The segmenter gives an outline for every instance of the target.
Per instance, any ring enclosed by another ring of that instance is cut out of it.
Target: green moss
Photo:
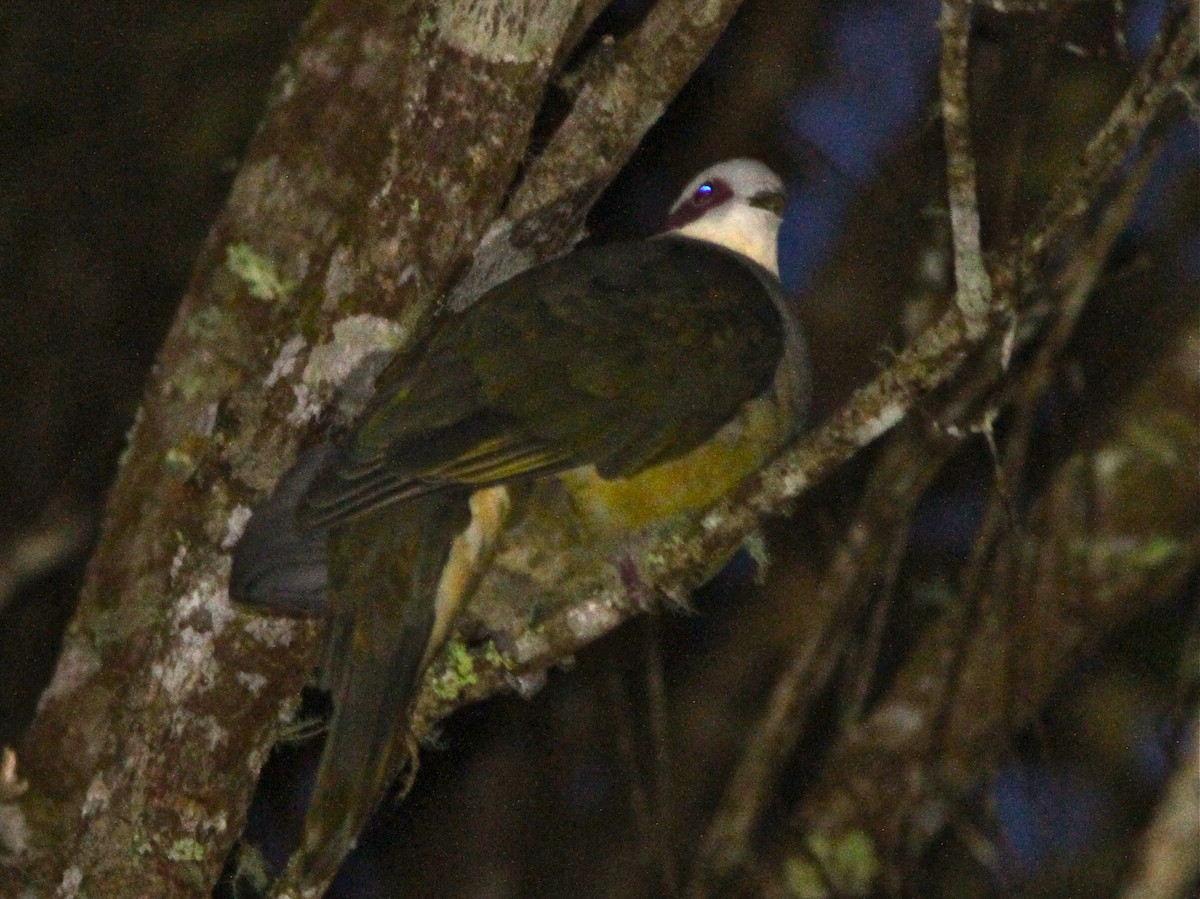
[[[1130,566],[1141,569],[1154,569],[1164,566],[1177,560],[1185,553],[1186,547],[1183,541],[1167,536],[1160,535],[1147,537],[1141,544],[1129,557]]]
[[[644,552],[643,558],[648,570],[652,575],[661,570],[671,568],[687,550],[687,542],[677,533],[668,531],[664,528],[664,534],[660,540]]]
[[[478,676],[474,668],[474,660],[465,645],[459,641],[455,640],[449,643],[446,650],[448,665],[432,682],[432,690],[439,699],[452,700],[458,697],[464,689],[478,683]]]
[[[1128,536],[1112,537],[1105,539],[1076,539],[1072,544],[1074,554],[1092,565],[1101,565],[1109,569],[1116,569],[1150,571],[1165,566],[1180,557],[1185,552],[1185,546],[1179,539],[1165,535],[1150,535],[1143,538]]]
[[[214,306],[205,306],[196,311],[186,319],[183,326],[184,332],[188,337],[195,339],[211,340],[219,336],[223,328],[225,317],[222,310]]]
[[[484,650],[484,659],[487,664],[495,668],[510,671],[513,669],[513,664],[509,658],[500,653],[493,642],[489,639]]]
[[[182,838],[175,841],[167,851],[167,856],[171,861],[180,862],[196,862],[201,861],[205,858],[206,852],[205,847],[195,839],[189,838]]]
[[[234,244],[227,247],[226,267],[246,284],[252,296],[265,300],[279,300],[285,298],[296,285],[282,277],[271,260],[259,254],[246,244]]]
[[[187,478],[196,470],[197,464],[195,460],[186,450],[179,446],[169,448],[164,456],[164,466],[174,476],[182,480]]]
[[[170,376],[168,384],[187,403],[202,398],[216,398],[234,382],[235,376],[231,368],[225,361],[244,339],[246,328],[238,318],[215,306],[206,306],[193,312],[183,323],[182,328],[187,337],[196,344],[196,351],[189,357],[180,361]]]
[[[881,869],[873,841],[868,834],[859,829],[838,834],[817,834],[809,836],[806,841],[807,852],[789,859],[785,864],[785,875],[789,890],[798,899],[824,899],[829,896],[852,897],[869,895]]]
[[[93,646],[98,650],[104,650],[119,642],[125,634],[126,630],[122,620],[113,609],[106,609],[90,617],[90,632]]]

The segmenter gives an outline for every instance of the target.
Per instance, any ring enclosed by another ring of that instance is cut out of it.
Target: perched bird
[[[584,248],[524,272],[493,288],[461,313],[444,316],[420,344],[394,361],[377,380],[376,393],[346,440],[307,451],[251,519],[235,551],[230,593],[241,602],[329,618],[329,644],[322,676],[334,709],[295,865],[307,882],[325,882],[335,874],[387,785],[404,738],[404,722],[426,666],[449,632],[508,516],[510,487],[551,476],[562,480],[584,533],[629,534],[680,515],[699,513],[760,466],[804,426],[810,371],[801,332],[778,281],[776,246],[784,199],[782,180],[760,162],[741,159],[719,163],[697,176],[672,206],[665,233],[648,240]]]

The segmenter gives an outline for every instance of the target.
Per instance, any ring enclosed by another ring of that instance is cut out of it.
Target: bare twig
[[[970,0],[943,0],[939,25],[942,35],[940,78],[949,206],[955,261],[956,303],[963,317],[966,334],[974,339],[984,332],[993,297],[991,280],[984,264],[980,238],[980,222],[977,199],[975,164],[971,146],[971,122],[969,96]]]
[[[1039,544],[1039,531],[1057,523],[1050,517],[1013,532],[1005,499],[997,496],[989,507],[962,579],[965,609],[960,616],[949,616],[917,650],[898,675],[897,684],[864,724],[845,733],[827,777],[844,780],[846,792],[808,803],[803,818],[817,832],[850,815],[858,827],[864,822],[887,851],[918,852],[936,829],[933,810],[946,805],[975,781],[967,772],[985,772],[1005,744],[1006,733],[1027,719],[1072,656],[1064,650],[1036,652],[1048,627],[1066,639],[1070,629],[1045,623],[1048,602],[1037,598],[1040,616],[1004,615],[1007,627],[999,628],[998,603],[1039,593],[1036,580],[1056,577],[1028,557],[1028,546]],[[1002,460],[1003,477],[1012,485],[1021,482],[1036,402],[1046,387],[1113,244],[1130,217],[1154,156],[1153,145],[1134,167],[1098,225],[1096,233],[1077,247],[1058,280],[1056,315],[1035,357],[1008,390],[1002,390],[993,402],[1005,403],[1008,396],[1020,402],[1020,411]],[[900,737],[887,723],[898,714],[921,726],[907,728]],[[1020,677],[996,678],[997,669],[1015,674],[1019,665]],[[1189,562],[1182,558],[1172,572],[1186,571]],[[1058,614],[1074,616],[1061,599]],[[1010,585],[1011,597],[1000,594],[1002,584]]]
[[[824,681],[820,673],[805,662],[789,670],[780,682],[765,721],[742,762],[746,765],[731,779],[726,797],[701,847],[692,896],[711,895],[714,879],[746,859],[748,833],[760,807],[762,793],[772,782],[772,766],[779,764],[772,754],[780,747],[778,736],[795,725],[780,708],[804,708],[792,676],[813,679],[818,686]],[[948,111],[947,140],[952,195],[963,213],[956,225],[956,255],[960,273],[964,264],[968,272],[979,265],[978,218],[974,205],[973,167],[961,162],[971,154],[964,133],[966,123],[965,106],[965,9],[949,8],[943,24],[949,46],[943,72],[960,81],[961,89],[951,92],[953,100]],[[1128,215],[1146,169],[1141,163],[1112,208],[1095,242],[1084,247],[1083,256],[1092,261],[1083,271],[1073,271],[1072,290],[1066,291],[1053,328],[1042,349],[1046,365],[1058,357],[1077,320],[1083,299],[1089,294],[1108,247]],[[1058,217],[1043,220],[1045,230],[1034,235],[998,265],[1039,254],[1049,245],[1046,233],[1066,233],[1068,219],[1075,220],[1080,213],[1058,200]],[[1007,515],[988,516],[995,526],[976,543],[978,558],[972,569],[976,572],[974,593],[979,589]],[[1092,155],[1077,177],[1094,184],[1098,169],[1111,170],[1129,149],[1127,145],[1112,148],[1112,155],[1105,160]],[[993,390],[994,374],[982,379],[954,404],[961,414]],[[1023,468],[1025,440],[1018,440],[1009,454],[1006,468],[1015,478]],[[1042,378],[1047,370],[1038,364],[1033,380],[1038,382],[1038,393],[1045,387]],[[1187,50],[1175,43],[1177,57],[1171,65],[1183,65]],[[1068,183],[1057,197],[1074,195],[1075,184]],[[1129,108],[1139,108],[1135,102],[1119,105],[1114,116]],[[1115,134],[1122,129],[1108,127],[1101,134]],[[1157,92],[1160,110],[1167,93]],[[968,299],[965,317],[976,302]],[[859,563],[870,570],[870,561],[859,559]],[[1162,65],[1162,59],[1147,63],[1152,66]],[[975,297],[988,295],[986,286]],[[926,735],[937,733],[941,728],[933,727]],[[1002,501],[994,508],[1008,509]]]
[[[1143,834],[1136,863],[1127,880],[1121,899],[1186,899],[1200,883],[1200,711],[1197,711],[1186,730],[1188,742],[1180,756],[1175,770],[1164,787],[1152,820]]]
[[[694,899],[720,894],[723,880],[749,859],[751,835],[762,814],[781,769],[791,755],[801,735],[803,723],[814,701],[821,695],[846,650],[849,635],[875,591],[878,572],[907,540],[908,524],[913,510],[957,442],[943,439],[935,449],[916,428],[909,428],[894,441],[877,463],[856,512],[813,600],[825,612],[817,628],[799,635],[792,652],[774,686],[765,711],[748,740],[696,852],[688,895]]]
[[[1025,237],[1015,239],[1023,245],[1021,250],[1009,249],[1015,264],[994,267],[998,289],[1005,285],[1026,280],[1035,271],[1046,252],[1074,229],[1093,206],[1102,187],[1110,182],[1151,123],[1159,117],[1181,88],[1184,73],[1198,59],[1196,14],[1173,7],[1148,54],[1104,124],[1091,139],[1082,153],[1077,173],[1059,186]]]

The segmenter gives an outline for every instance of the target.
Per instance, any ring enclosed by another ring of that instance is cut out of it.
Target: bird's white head
[[[709,241],[743,254],[778,275],[777,241],[785,197],[783,181],[767,166],[752,159],[732,159],[713,165],[696,176],[674,203],[667,221],[668,233]]]

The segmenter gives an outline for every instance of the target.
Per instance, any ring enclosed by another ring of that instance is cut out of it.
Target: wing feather
[[[445,318],[427,340],[385,372],[372,402],[335,463],[314,481],[305,500],[305,519],[329,525],[385,504],[446,488],[494,484],[591,463],[606,477],[625,476],[693,450],[733,417],[745,402],[768,389],[783,353],[784,329],[771,292],[779,287],[764,270],[739,255],[697,240],[669,238],[581,250],[519,275],[492,290],[464,312]]]

